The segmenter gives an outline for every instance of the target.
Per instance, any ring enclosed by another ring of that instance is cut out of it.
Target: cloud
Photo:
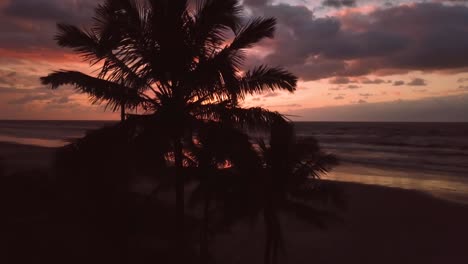
[[[395,81],[393,82],[393,86],[400,86],[405,85],[405,82],[400,80],[401,81]]]
[[[7,72],[0,70],[0,84],[7,85],[12,85],[17,82],[17,73],[13,71],[11,72]]]
[[[377,79],[372,80],[366,77],[365,77],[360,80],[361,85],[362,84],[383,84],[389,82],[387,81],[386,81],[382,79],[377,78]]]
[[[367,101],[362,99],[361,99],[356,103],[361,104],[367,103]]]
[[[464,85],[466,86],[459,86],[459,90],[468,91],[468,85]]]
[[[345,95],[340,95],[342,94],[339,95],[333,98],[336,100],[341,100],[345,99]]]
[[[13,67],[11,64],[7,66],[13,70],[4,70],[0,69],[0,87],[29,88],[33,88],[38,86],[39,82],[39,76],[35,75],[37,73],[31,74],[25,68],[23,64],[18,67]],[[0,64],[8,64],[8,62],[4,63],[0,62]]]
[[[38,101],[45,101],[50,100],[54,98],[54,96],[50,94],[33,94],[29,95],[26,95],[18,99],[15,99],[8,102],[10,104],[27,104],[32,103]]]
[[[268,4],[272,1],[270,0],[244,0],[243,4],[250,6],[263,6]]]
[[[21,51],[32,51],[36,53],[52,52],[63,53],[63,51],[59,50],[54,40],[54,36],[56,32],[56,22],[62,22],[80,25],[87,25],[92,22],[91,18],[93,14],[97,2],[93,0],[13,0],[7,2],[4,6],[0,8],[0,38],[0,50],[5,49],[2,53],[15,51],[17,53]]]
[[[52,90],[48,88],[44,87],[37,87],[32,89],[28,89],[10,88],[0,87],[0,94],[3,94],[2,101],[10,105],[25,105],[37,103],[52,104],[61,104],[65,105],[73,102],[73,100],[69,97],[75,93],[70,89],[64,88],[57,90]]]
[[[279,93],[271,92],[269,92],[264,95],[263,96],[264,98],[275,97],[279,96]]]
[[[347,7],[351,7],[356,6],[356,0],[324,0],[322,3],[323,6],[337,8]]]
[[[459,83],[461,83],[468,82],[468,78],[460,78],[456,81]]]
[[[426,93],[427,91],[427,89],[415,89],[417,90],[413,90],[414,92],[421,93]]]
[[[407,85],[412,86],[427,86],[427,84],[426,80],[425,80],[421,78],[416,78],[411,81],[412,82],[407,83]]]
[[[423,3],[407,5],[382,6],[365,13],[357,9],[326,17],[318,17],[304,6],[283,4],[269,5],[253,7],[255,14],[276,17],[279,23],[275,40],[264,42],[264,47],[272,51],[265,59],[264,63],[284,66],[306,81],[334,77],[349,77],[376,74],[383,75],[397,71],[403,73],[414,71],[460,71],[468,66],[468,29],[468,7],[463,5],[448,5],[441,3]]]
[[[22,94],[29,93],[32,92],[28,89],[21,89],[6,87],[0,87],[0,94]]]
[[[468,94],[434,98],[428,98],[417,100],[397,101],[378,103],[366,103],[343,106],[301,109],[286,113],[295,116],[295,120],[324,121],[374,121],[409,122],[421,121],[430,122],[468,122]]]
[[[357,89],[361,88],[361,86],[355,85],[348,85],[347,88],[350,89]]]
[[[362,94],[358,94],[362,97],[369,97],[374,95],[370,93],[360,93]]]
[[[272,105],[267,107],[280,108],[295,108],[303,106],[299,104],[284,104],[282,105]]]
[[[66,0],[15,0],[10,2],[3,10],[3,13],[10,16],[30,20],[51,20],[54,22],[67,22],[82,23],[85,17],[89,17],[97,4],[96,1],[90,0],[72,0],[74,1]]]
[[[331,84],[348,84],[352,82],[355,82],[353,81],[347,77],[336,77],[329,80],[330,85]]]
[[[67,104],[72,101],[68,96],[61,96],[61,97],[53,99],[51,102],[48,103],[52,104]]]

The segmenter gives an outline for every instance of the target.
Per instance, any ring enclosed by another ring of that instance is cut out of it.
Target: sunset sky
[[[294,120],[347,121],[468,121],[468,1],[456,0],[415,1],[409,0],[389,1],[365,0],[245,0],[246,16],[251,14],[276,17],[279,21],[275,39],[262,42],[257,48],[249,51],[247,66],[262,64],[285,67],[300,77],[297,93],[271,93],[247,98],[245,106],[261,106],[289,114]],[[58,21],[85,26],[90,23],[97,0],[0,0],[0,119],[117,119],[119,115],[91,105],[85,96],[77,94],[69,87],[54,91],[40,85],[39,78],[54,70],[62,69],[77,70],[92,73],[92,69],[69,50],[57,47],[53,39]]]

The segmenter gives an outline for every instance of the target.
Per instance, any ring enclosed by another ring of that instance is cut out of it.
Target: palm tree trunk
[[[205,195],[204,207],[203,212],[202,227],[200,241],[200,253],[199,251],[200,257],[200,263],[204,264],[208,263],[209,254],[208,245],[209,220],[208,216],[209,206],[209,199],[205,193]]]
[[[121,112],[121,122],[125,121],[125,105],[126,104],[122,103],[120,108]]]
[[[176,235],[176,247],[180,253],[178,257],[182,264],[184,260],[185,243],[184,224],[184,215],[185,217],[184,208],[184,181],[182,173],[183,164],[182,163],[182,155],[183,157],[182,148],[182,144],[180,138],[174,139],[174,153],[176,173]]]
[[[272,245],[271,222],[269,218],[271,216],[267,215],[269,214],[266,210],[264,213],[265,237],[265,241],[264,258],[264,264],[271,264],[271,257],[272,251],[271,253]]]

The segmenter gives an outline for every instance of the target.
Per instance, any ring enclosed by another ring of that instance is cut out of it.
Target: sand
[[[286,251],[282,258],[283,263],[305,264],[314,263],[377,263],[381,264],[392,263],[425,263],[443,263],[468,263],[468,206],[457,204],[437,199],[422,193],[400,189],[347,183],[340,183],[347,197],[348,209],[342,213],[344,223],[331,226],[326,230],[319,230],[289,217],[283,218],[283,223],[286,240]],[[222,245],[219,253],[223,255],[223,263],[261,263],[261,253],[263,249],[263,242],[258,235],[261,231],[241,232],[223,237],[223,243],[230,244],[228,248]]]
[[[0,142],[0,159],[3,167],[8,173],[12,173],[22,171],[47,169],[51,164],[55,150],[55,148],[40,147],[10,143]]]
[[[307,264],[314,263],[370,263],[374,264],[399,263],[418,264],[416,263],[464,264],[468,263],[468,206],[442,200],[414,191],[350,183],[337,183],[343,188],[348,206],[347,210],[340,213],[343,218],[343,223],[330,226],[327,230],[320,230],[289,217],[284,217],[283,222],[286,244],[286,250],[281,263]],[[253,229],[242,226],[234,229],[232,233],[220,236],[214,246],[220,263],[262,263],[263,249],[263,237],[260,225]],[[45,168],[49,165],[54,150],[49,148],[32,147],[0,143],[0,153],[8,170],[28,170],[38,168]]]

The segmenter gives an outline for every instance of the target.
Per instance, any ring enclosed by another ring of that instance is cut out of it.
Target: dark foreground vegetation
[[[108,127],[90,133],[84,138],[57,151],[53,171],[33,171],[1,176],[2,226],[2,246],[4,263],[179,263],[203,263],[216,263],[210,245],[216,242],[215,235],[229,234],[236,225],[244,223],[254,226],[260,223],[264,231],[264,261],[274,261],[282,252],[284,242],[280,217],[284,213],[291,214],[315,226],[321,227],[340,220],[324,206],[330,203],[338,204],[336,187],[312,177],[335,163],[335,159],[331,156],[321,153],[314,140],[294,140],[290,124],[282,124],[289,128],[274,128],[269,142],[258,141],[255,149],[247,140],[244,147],[233,141],[238,137],[246,137],[241,133],[210,134],[206,137],[197,136],[204,148],[195,148],[184,156],[185,166],[180,170],[184,176],[184,191],[186,195],[184,218],[184,243],[182,247],[176,240],[180,222],[175,221],[177,207],[173,193],[175,168],[169,159],[154,160],[154,151],[147,138],[143,142],[126,140],[134,125],[130,120],[113,127]],[[218,161],[213,161],[219,154],[222,158]],[[205,165],[206,160],[210,160],[215,163]],[[224,155],[229,155],[229,165]],[[235,167],[236,162],[243,166]]]
[[[275,263],[284,243],[279,213],[291,213],[320,227],[336,218],[323,205],[332,200],[334,192],[318,179],[336,164],[336,158],[321,151],[316,141],[296,139],[292,124],[281,114],[260,108],[244,108],[241,101],[248,95],[280,90],[292,92],[296,89],[297,77],[282,68],[260,65],[250,70],[242,69],[247,50],[261,40],[273,37],[276,22],[274,18],[245,18],[238,0],[210,0],[191,2],[180,0],[107,0],[97,7],[92,26],[88,29],[81,29],[72,25],[59,24],[56,38],[59,45],[71,48],[97,69],[97,76],[62,69],[42,78],[42,82],[56,88],[63,85],[72,85],[79,92],[88,94],[93,103],[102,103],[112,110],[122,112],[119,124],[88,133],[85,137],[59,150],[52,172],[42,177],[31,173],[32,181],[19,177],[6,177],[6,194],[15,197],[22,194],[9,213],[16,226],[24,223],[23,233],[28,227],[39,225],[33,232],[40,232],[36,254],[22,254],[21,246],[28,247],[28,243],[13,243],[8,255],[18,253],[17,261],[40,263],[213,263],[211,246],[215,234],[226,231],[239,221],[262,222],[265,229],[264,263]],[[264,138],[253,138],[248,131],[263,132]],[[23,199],[31,209],[18,212]],[[21,192],[7,193],[17,187]]]

